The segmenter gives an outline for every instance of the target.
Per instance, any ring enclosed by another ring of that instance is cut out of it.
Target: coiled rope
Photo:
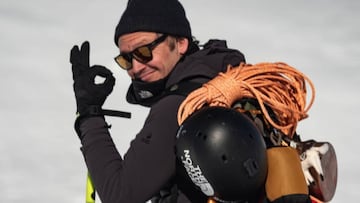
[[[307,113],[313,103],[315,96],[315,89],[311,80],[305,75],[293,67],[281,62],[275,63],[260,63],[253,65],[243,63],[236,67],[229,66],[225,73],[219,73],[219,75],[203,85],[202,87],[190,93],[181,105],[178,111],[178,123],[180,124],[189,116],[196,111],[205,106],[219,106],[231,108],[235,102],[245,98],[256,98],[267,121],[275,128],[282,131],[286,135],[291,138],[295,132],[298,122],[308,116]],[[275,121],[270,117],[269,113],[265,107],[265,104],[274,111],[277,121]],[[311,90],[310,102],[307,106],[306,102],[307,96],[306,85],[310,85]]]

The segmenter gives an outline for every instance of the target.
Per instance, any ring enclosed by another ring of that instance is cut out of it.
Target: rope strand
[[[219,75],[203,85],[202,87],[192,92],[184,101],[181,105],[178,112],[178,123],[180,124],[190,115],[204,106],[219,106],[231,108],[235,102],[244,98],[253,98],[257,100],[264,115],[268,122],[288,136],[292,137],[299,121],[308,117],[307,113],[314,101],[315,95],[315,89],[311,80],[305,75],[291,66],[281,62],[275,63],[259,63],[254,65],[248,64],[241,64],[237,67],[231,67],[230,65],[225,73],[219,73]],[[265,107],[265,103],[275,112],[277,123],[270,117],[269,113]],[[307,83],[311,89],[311,95],[309,105],[306,104],[307,94],[306,87]]]

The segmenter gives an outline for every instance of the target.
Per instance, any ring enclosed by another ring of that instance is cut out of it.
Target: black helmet
[[[266,146],[261,134],[255,124],[249,117],[244,114],[232,109],[220,107],[207,107],[196,112],[184,121],[177,134],[176,150],[177,158],[181,161],[193,183],[198,186],[205,195],[209,196],[221,201],[235,201],[250,200],[261,192],[264,187],[267,171]]]

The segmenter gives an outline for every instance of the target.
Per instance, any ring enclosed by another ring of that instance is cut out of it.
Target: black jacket
[[[96,189],[103,203],[141,203],[151,199],[155,202],[202,202],[205,198],[200,192],[188,187],[190,183],[176,175],[176,160],[174,148],[176,139],[175,137],[178,129],[177,116],[178,107],[186,97],[180,91],[177,93],[170,93],[164,94],[146,105],[151,107],[149,114],[146,119],[143,127],[132,142],[127,152],[122,158],[115,146],[108,131],[107,125],[103,117],[97,117],[89,118],[83,121],[80,126],[80,130],[84,137],[82,141],[82,149],[86,164],[92,177]],[[237,65],[241,62],[245,61],[243,54],[236,50],[228,49],[225,41],[213,40],[205,44],[203,49],[185,57],[178,63],[165,82],[163,93],[178,84],[183,84],[189,81],[197,83],[203,83],[215,77],[218,73],[226,70],[228,64]],[[142,104],[133,98],[132,103]],[[132,93],[131,86],[128,95]]]

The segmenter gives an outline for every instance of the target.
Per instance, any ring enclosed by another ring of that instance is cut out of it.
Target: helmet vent
[[[225,162],[225,164],[228,163],[228,160],[226,155],[224,153],[221,157],[221,158],[224,164]]]
[[[252,133],[249,133],[248,136],[252,139],[254,139],[254,137]]]
[[[244,163],[244,167],[245,167],[247,172],[250,178],[251,177],[252,177],[256,175],[259,171],[259,167],[256,161],[250,158],[251,159],[246,160]]]
[[[196,137],[202,138],[204,141],[207,139],[207,135],[203,133],[200,131],[199,130],[196,134]]]

